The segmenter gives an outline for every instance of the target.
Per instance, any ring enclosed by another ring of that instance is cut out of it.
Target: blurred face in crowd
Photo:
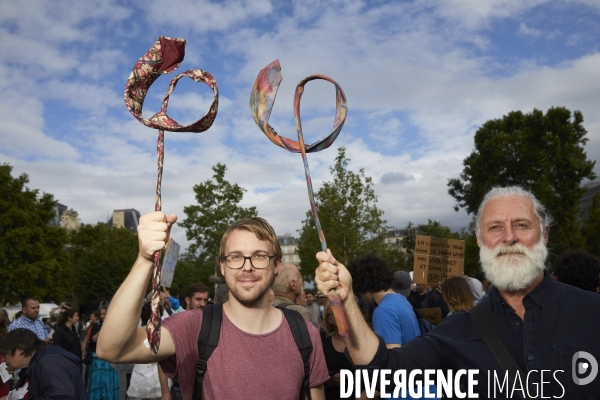
[[[416,291],[419,295],[423,295],[425,293],[426,289],[426,285],[422,284],[417,284],[416,287]]]
[[[79,321],[79,315],[76,311],[73,316],[69,318],[68,319],[72,326],[76,325]]]
[[[13,371],[29,367],[31,356],[27,357],[23,356],[23,350],[17,349],[14,354],[14,355],[9,353],[3,355],[3,361],[6,362],[7,369],[10,371]]]
[[[99,311],[99,321],[102,322],[104,321],[106,314],[106,309],[102,309],[100,310]]]
[[[232,269],[227,267],[225,259],[220,261],[221,272],[224,276],[231,295],[240,303],[246,306],[252,306],[257,304],[264,300],[268,301],[268,296],[269,290],[275,280],[275,276],[279,269],[278,264],[272,259],[266,268],[254,268],[249,259],[246,259],[242,267],[238,269]],[[261,240],[252,232],[240,229],[236,229],[231,232],[224,246],[224,256],[237,255],[247,257],[254,255],[265,255],[270,256],[275,253],[273,246],[269,241]]]
[[[203,309],[206,305],[208,300],[209,294],[208,292],[196,292],[191,298],[187,297],[186,298],[186,302],[189,306],[189,309],[193,309],[198,308]]]
[[[325,296],[317,296],[317,300],[319,305],[321,306],[325,306],[327,303],[327,297]]]
[[[305,294],[306,298],[306,301],[309,306],[313,304],[314,300],[314,295],[311,293],[307,293]]]
[[[307,305],[307,301],[305,292],[302,290],[298,296],[296,300],[296,304],[301,306],[305,306]]]
[[[90,316],[90,322],[93,324],[98,322],[98,317],[97,319],[96,315],[92,314]]]
[[[497,197],[489,200],[484,207],[479,224],[480,231],[477,240],[480,250],[480,258],[485,275],[490,283],[502,291],[515,291],[522,290],[530,286],[543,272],[545,268],[544,263],[547,256],[547,234],[542,234],[540,218],[535,213],[532,199],[523,196],[512,195]]]
[[[37,319],[39,315],[39,310],[40,306],[39,301],[30,299],[27,302],[27,304],[23,305],[22,309],[22,313],[26,318],[31,319]]]

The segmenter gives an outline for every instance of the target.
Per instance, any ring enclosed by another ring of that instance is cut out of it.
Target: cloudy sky
[[[85,224],[105,221],[113,209],[134,208],[145,214],[153,209],[156,176],[155,157],[156,132],[142,125],[130,115],[123,103],[123,89],[131,68],[160,35],[187,39],[185,60],[176,72],[203,68],[216,78],[220,92],[219,114],[213,128],[203,133],[166,133],[163,187],[163,210],[184,217],[183,207],[195,203],[192,186],[212,177],[211,167],[220,161],[228,166],[226,178],[248,189],[242,205],[257,207],[260,215],[270,220],[279,234],[297,234],[308,205],[301,158],[273,145],[255,125],[248,109],[249,92],[259,70],[279,58],[284,76],[270,122],[282,136],[295,138],[292,103],[295,84],[305,76],[317,73],[329,76],[339,83],[348,98],[348,119],[333,147],[308,157],[316,191],[330,177],[328,166],[332,164],[339,146],[346,146],[352,171],[362,167],[372,179],[388,224],[402,228],[410,221],[421,224],[431,217],[455,229],[468,225],[467,213],[453,211],[454,199],[447,194],[447,180],[460,174],[463,160],[473,149],[473,136],[480,124],[515,110],[529,111],[557,106],[582,111],[590,140],[586,147],[589,159],[600,157],[600,0],[494,0],[396,1],[318,0],[276,1],[262,0],[218,1],[36,1],[0,0],[0,162],[14,166],[13,175],[28,173],[31,187],[52,194],[63,204],[76,210]],[[313,142],[331,130],[335,108],[335,89],[329,82],[315,81],[308,83],[302,102],[302,119],[306,141]],[[169,114],[182,123],[192,123],[205,113],[213,95],[208,87],[183,78],[170,99]],[[144,110],[145,118],[157,112],[172,75],[160,77],[149,91]],[[183,228],[176,228],[174,238],[187,247]]]

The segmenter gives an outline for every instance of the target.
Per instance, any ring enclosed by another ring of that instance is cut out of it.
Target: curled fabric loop
[[[157,166],[158,172],[156,194],[155,211],[161,211],[161,190],[164,153],[164,131],[183,132],[203,132],[211,127],[216,117],[218,109],[218,88],[215,80],[210,73],[197,69],[185,71],[172,79],[166,94],[163,100],[161,110],[148,119],[142,118],[142,110],[145,97],[152,83],[162,74],[172,73],[182,63],[185,52],[185,39],[159,37],[152,47],[135,64],[130,74],[126,84],[124,96],[125,105],[134,117],[148,127],[158,130],[157,151]],[[167,114],[168,101],[179,80],[184,76],[192,79],[196,82],[204,82],[214,91],[214,98],[209,109],[204,116],[195,122],[185,126],[181,125]],[[152,271],[152,313],[147,325],[148,342],[152,351],[157,354],[160,343],[160,332],[161,322],[159,313],[160,301],[160,250],[154,253],[154,261]]]
[[[279,85],[282,81],[280,62],[276,60],[260,71],[253,86],[249,104],[252,115],[257,125],[273,143],[293,153],[301,153],[304,165],[309,200],[313,217],[323,252],[327,252],[326,240],[319,220],[306,153],[316,152],[328,148],[335,140],[341,131],[347,115],[347,103],[345,95],[340,86],[332,79],[323,75],[311,75],[300,81],[296,87],[293,104],[298,141],[291,140],[280,135],[275,130],[268,122]],[[305,146],[302,130],[300,115],[300,102],[306,82],[318,79],[326,80],[334,84],[336,88],[336,112],[333,127],[329,134],[316,142]],[[343,309],[340,297],[336,290],[332,290],[329,295],[339,334],[345,337],[349,337],[349,330]]]
[[[185,39],[174,39],[166,37],[160,37],[148,51],[135,64],[126,83],[124,98],[126,106],[134,117],[147,126],[154,129],[178,132],[203,132],[210,128],[216,117],[218,106],[218,89],[216,81],[210,73],[197,69],[185,71],[172,79],[163,101],[161,110],[149,119],[142,118],[143,103],[149,88],[160,75],[173,72],[183,61],[185,50]],[[176,86],[179,79],[186,76],[197,82],[204,82],[214,91],[214,98],[209,109],[205,115],[197,121],[184,127],[167,115],[167,110],[169,98]]]
[[[296,88],[294,99],[294,112],[299,140],[303,142],[300,120],[300,102],[304,89],[305,84],[310,81],[320,79],[328,81],[334,84],[336,88],[336,112],[333,127],[329,134],[316,142],[309,145],[302,145],[297,141],[280,136],[272,126],[268,123],[279,85],[282,79],[280,63],[277,59],[259,72],[253,87],[250,99],[250,109],[255,122],[273,143],[291,152],[296,153],[302,152],[301,148],[307,153],[317,152],[326,149],[334,142],[341,131],[347,115],[347,103],[345,95],[340,86],[332,79],[323,75],[310,75],[299,82]]]

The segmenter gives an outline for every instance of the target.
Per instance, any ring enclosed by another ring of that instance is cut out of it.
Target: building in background
[[[60,226],[60,221],[63,214],[68,208],[66,205],[61,204],[57,202],[55,208],[55,215],[50,222],[50,225],[55,226]]]
[[[65,229],[69,231],[74,231],[78,230],[82,225],[81,221],[78,217],[78,213],[75,210],[71,209],[63,212],[60,218],[59,225],[60,227]]]
[[[298,239],[292,236],[289,233],[285,235],[277,237],[282,251],[282,262],[292,263],[299,267],[301,259],[297,253]]]
[[[395,227],[387,227],[386,237],[385,237],[384,241],[386,248],[400,251],[404,251],[404,248],[402,246],[402,239],[404,235],[404,229],[399,229]]]
[[[138,210],[132,209],[125,209],[123,210],[114,210],[111,218],[109,219],[108,224],[109,226],[119,228],[124,227],[132,232],[137,234],[137,228],[139,224],[140,214]]]

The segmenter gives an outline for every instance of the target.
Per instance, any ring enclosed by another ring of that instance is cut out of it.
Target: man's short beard
[[[491,284],[499,290],[512,292],[522,290],[530,286],[543,272],[545,268],[544,264],[548,253],[543,237],[541,237],[539,242],[531,248],[529,248],[522,244],[506,245],[502,243],[491,249],[482,244],[480,251],[480,259],[483,271]],[[505,254],[500,257],[499,254]]]
[[[227,286],[228,286],[230,293],[240,304],[250,308],[254,307],[260,303],[273,284],[275,279],[275,275],[274,273],[269,277],[264,277],[264,278],[260,286],[254,289],[254,291],[249,293],[239,289],[236,285],[237,281],[235,276],[225,277]]]

